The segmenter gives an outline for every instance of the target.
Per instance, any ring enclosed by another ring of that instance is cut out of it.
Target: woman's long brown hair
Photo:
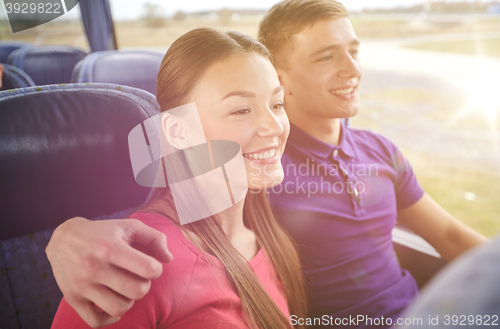
[[[291,328],[290,321],[278,307],[264,289],[257,277],[245,260],[232,245],[226,236],[215,216],[181,226],[178,218],[170,189],[166,188],[156,188],[149,200],[139,211],[161,214],[169,219],[189,236],[195,234],[195,243],[219,259],[224,266],[227,277],[241,299],[242,307],[247,317],[248,324],[251,328],[270,329]],[[271,56],[267,48],[252,38],[237,32],[222,32],[207,28],[199,28],[184,34],[171,45],[162,62],[157,81],[157,99],[162,112],[185,104],[192,89],[210,66],[233,54],[257,53],[270,60]],[[282,284],[290,314],[305,317],[306,301],[299,258],[291,240],[276,221],[271,211],[265,190],[250,191],[245,198],[243,219],[246,226],[255,233],[258,244],[263,248],[276,270],[276,280]],[[295,326],[300,329],[305,326]]]

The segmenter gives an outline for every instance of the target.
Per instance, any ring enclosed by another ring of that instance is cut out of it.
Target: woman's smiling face
[[[191,92],[188,101],[196,104],[206,140],[231,140],[236,142],[240,145],[243,155],[247,173],[248,187],[252,189],[259,189],[272,187],[280,184],[284,177],[284,173],[280,161],[290,129],[288,118],[284,110],[284,93],[279,83],[278,77],[274,68],[269,60],[258,53],[251,52],[234,54],[217,62],[208,68]]]

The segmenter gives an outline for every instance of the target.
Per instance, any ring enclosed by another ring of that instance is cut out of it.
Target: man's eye
[[[319,61],[326,61],[334,58],[334,56],[330,55],[326,55],[328,56],[325,56],[319,59]]]
[[[271,109],[276,110],[283,110],[285,108],[285,104],[283,103],[278,103],[274,105],[271,108]]]
[[[238,115],[250,113],[250,110],[245,108],[246,109],[241,109],[230,113],[233,114]]]

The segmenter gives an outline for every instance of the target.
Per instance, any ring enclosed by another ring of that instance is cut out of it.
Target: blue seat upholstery
[[[23,88],[28,87],[35,86],[35,84],[31,78],[23,71],[13,66],[6,64],[0,64],[2,67],[2,85],[1,90],[5,90],[19,88]]]
[[[72,78],[72,82],[96,82],[113,83],[125,85],[143,89],[156,95],[156,87],[157,75],[164,55],[158,52],[146,51],[126,51],[120,50],[118,51],[109,51],[95,52],[88,55],[75,66]]]
[[[10,54],[14,51],[24,46],[29,45],[29,44],[24,42],[10,41],[0,41],[0,63],[7,63],[7,59]]]
[[[91,218],[124,218],[136,207],[144,202],[151,189],[136,185],[129,156],[128,135],[132,128],[149,117],[158,114],[158,106],[153,95],[142,90],[119,85],[89,84],[52,85],[11,90],[0,92],[0,198],[2,199],[0,215],[0,328],[18,329],[25,328],[49,328],[62,295],[57,287],[44,251],[54,228],[66,219],[76,216]]]
[[[36,85],[42,85],[66,83],[71,83],[71,76],[74,66],[82,59],[86,56],[85,52],[77,48],[66,46],[25,46],[16,50],[10,54],[6,63],[19,68],[28,74],[32,78]]]

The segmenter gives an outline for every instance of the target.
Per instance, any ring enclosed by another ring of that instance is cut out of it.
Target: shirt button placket
[[[358,190],[355,186],[358,181],[352,172],[350,175],[348,170],[344,168],[342,172],[345,178],[346,185],[348,189],[347,192],[350,196],[355,210],[359,210],[363,208],[363,203],[362,198]]]

